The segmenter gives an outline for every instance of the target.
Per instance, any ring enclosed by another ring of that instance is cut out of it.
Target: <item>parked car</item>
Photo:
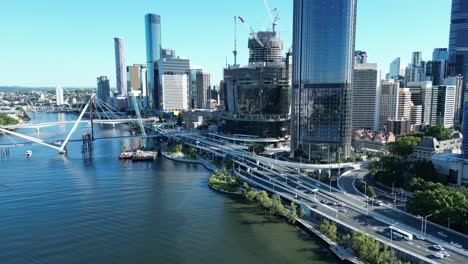
[[[450,256],[448,252],[444,251],[440,251],[441,254],[445,257],[449,257]]]
[[[347,210],[343,208],[342,208],[338,210],[340,211],[338,212],[343,213],[347,213]]]

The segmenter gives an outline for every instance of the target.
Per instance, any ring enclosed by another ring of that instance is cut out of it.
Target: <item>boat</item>
[[[131,160],[133,155],[133,152],[129,151],[124,151],[123,153],[122,151],[119,157],[119,160]]]
[[[31,150],[27,150],[25,154],[26,154],[27,157],[31,157],[32,155],[32,151]]]
[[[133,154],[131,158],[133,162],[146,161],[154,161],[155,157],[155,152],[151,151],[136,150],[134,154]]]

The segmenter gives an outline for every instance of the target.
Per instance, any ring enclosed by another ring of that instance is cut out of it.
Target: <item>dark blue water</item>
[[[324,247],[283,221],[258,211],[255,205],[247,204],[241,199],[218,194],[207,187],[207,179],[210,173],[201,166],[178,163],[159,158],[153,163],[118,162],[117,157],[122,148],[139,145],[136,139],[95,141],[95,150],[92,157],[83,157],[80,142],[74,142],[69,145],[67,155],[59,155],[56,150],[37,145],[28,145],[10,148],[10,158],[0,160],[0,263],[303,263],[336,263],[336,258]],[[16,131],[47,139],[61,138],[72,125],[64,125],[58,128],[42,128],[39,134],[33,129]],[[122,135],[128,134],[126,126],[115,127],[97,127],[97,136]],[[72,115],[42,114],[37,122],[77,118]],[[0,145],[23,141],[10,136],[0,136]],[[81,125],[74,138],[79,138],[87,125]],[[25,158],[25,150],[33,150],[32,158]]]

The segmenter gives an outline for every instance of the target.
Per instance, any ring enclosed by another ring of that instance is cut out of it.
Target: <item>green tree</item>
[[[14,125],[18,124],[18,121],[15,119],[5,114],[0,114],[0,126],[3,126]]]
[[[451,138],[452,132],[450,129],[444,127],[444,125],[437,125],[433,126],[426,126],[423,131],[425,136],[429,137],[433,137],[440,141],[445,140],[447,140]]]
[[[274,194],[272,197],[272,203],[271,210],[272,208],[272,213],[280,215],[284,215],[285,211],[285,209],[283,205],[280,197],[278,194]]]
[[[415,176],[424,179],[424,180],[436,182],[440,180],[437,173],[432,161],[428,160],[419,160],[414,163],[413,168]]]
[[[291,202],[290,209],[290,213],[288,215],[288,219],[289,223],[293,224],[295,223],[298,216],[297,213],[297,205],[293,202]]]
[[[392,186],[393,184],[397,187],[403,187],[407,181],[406,174],[407,169],[406,167],[406,163],[404,159],[398,156],[383,156],[379,161],[371,162],[370,167],[371,176],[376,180],[387,186]]]
[[[304,209],[300,209],[299,217],[302,218],[304,218],[306,215],[307,214],[305,210]]]
[[[416,191],[412,199],[407,202],[407,207],[408,211],[416,215],[422,215],[433,214],[432,219],[435,222],[447,226],[450,220],[451,227],[466,233],[468,232],[468,200],[466,195],[461,191],[455,188],[445,187],[439,184],[434,184],[435,188],[431,189],[426,186],[428,189],[421,191]]]
[[[177,120],[176,122],[177,126],[182,126],[183,124],[183,120],[182,113],[178,113],[180,114],[177,116]]]
[[[258,192],[254,190],[250,190],[246,192],[245,195],[246,199],[250,201],[254,201],[257,198]]]
[[[366,193],[368,197],[373,198],[376,196],[375,192],[372,186],[367,185],[367,188]]]
[[[396,155],[399,156],[403,157],[407,157],[412,154],[414,149],[420,141],[421,139],[417,137],[413,136],[407,136],[400,136],[393,142],[389,144],[391,152]]]
[[[327,220],[324,220],[320,226],[319,227],[320,232],[325,235],[332,240],[335,241],[337,240],[337,229],[336,225],[332,224]]]

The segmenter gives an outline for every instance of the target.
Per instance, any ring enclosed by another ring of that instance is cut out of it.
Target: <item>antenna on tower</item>
[[[237,18],[238,17],[234,16],[234,48],[233,52],[234,56],[234,65],[237,65],[237,53],[238,55],[237,48]]]

